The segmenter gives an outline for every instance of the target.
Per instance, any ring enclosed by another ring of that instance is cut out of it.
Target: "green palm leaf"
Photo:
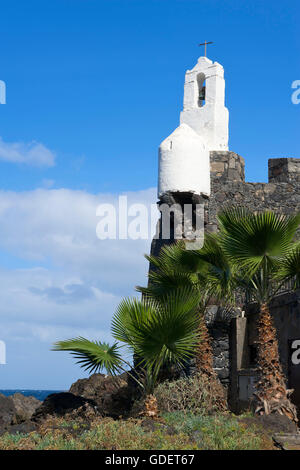
[[[113,317],[111,327],[112,334],[114,338],[129,345],[131,349],[134,349],[136,332],[143,323],[147,322],[149,317],[154,313],[156,306],[152,301],[145,302],[135,298],[133,299],[123,299],[119,305]]]
[[[226,254],[234,263],[239,265],[243,269],[251,276],[260,268],[267,268],[268,271],[275,271],[284,257],[290,251],[296,231],[300,222],[300,214],[293,216],[278,215],[271,211],[255,214],[251,213],[241,208],[230,208],[225,210],[218,215],[218,219],[222,235],[222,246]]]
[[[199,302],[199,295],[189,288],[184,288],[168,294],[157,301],[157,307],[154,313],[149,320],[141,325],[136,338],[136,347],[142,354],[147,365],[153,367],[156,361],[162,364],[170,362],[179,365],[183,365],[186,360],[193,355],[198,339],[197,329],[199,321],[197,310]]]
[[[198,281],[203,291],[205,291],[208,296],[212,296],[219,302],[223,303],[230,302],[233,298],[234,291],[237,286],[237,280],[238,270],[230,261],[226,255],[221,245],[221,239],[219,235],[213,234],[206,234],[203,249],[191,252],[196,260],[198,268]]]
[[[277,279],[284,281],[294,280],[294,288],[298,288],[300,285],[300,245],[298,242],[282,261],[279,269],[277,275]]]
[[[198,276],[189,273],[172,270],[168,271],[169,270],[160,271],[153,271],[149,273],[149,283],[148,287],[137,286],[136,290],[142,293],[145,297],[159,298],[178,289],[184,287],[197,288]]]
[[[191,355],[197,342],[197,327],[198,323],[197,306],[199,302],[199,297],[189,288],[184,289],[179,289],[164,296],[160,300],[147,298],[142,300],[127,300],[122,302],[117,310],[112,322],[112,333],[115,339],[121,340],[129,344],[136,355],[147,368],[153,368],[156,364],[159,369],[165,362],[170,361],[178,365],[183,364],[187,357]]]
[[[123,370],[122,365],[122,360],[119,347],[116,343],[110,346],[109,344],[95,341],[91,341],[82,337],[56,342],[53,348],[54,351],[70,351],[73,356],[79,360],[75,361],[80,364],[83,368],[91,373],[100,372],[104,370],[113,375]]]
[[[137,290],[147,296],[158,298],[181,287],[189,287],[197,291],[202,293],[201,302],[203,306],[212,295],[216,299],[225,303],[233,300],[233,295],[236,284],[236,269],[225,254],[220,242],[220,236],[214,235],[206,234],[203,248],[200,250],[186,250],[184,243],[178,243],[163,248],[158,257],[151,257],[151,261],[155,266],[155,270],[149,272],[149,283],[148,287],[137,287]]]
[[[192,250],[186,250],[184,242],[180,240],[175,243],[171,245],[163,246],[160,252],[159,256],[145,256],[148,261],[158,269],[162,272],[179,271],[185,273],[194,273],[198,271],[198,265],[199,261],[194,257]]]

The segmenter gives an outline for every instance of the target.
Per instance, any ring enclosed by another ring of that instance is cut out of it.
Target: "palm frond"
[[[77,360],[76,362],[83,368],[91,373],[100,372],[105,370],[110,374],[114,375],[120,372],[123,368],[123,362],[119,347],[115,342],[112,346],[107,343],[95,341],[91,341],[82,337],[56,342],[52,350],[57,351],[69,351]]]
[[[237,286],[237,281],[238,269],[230,261],[226,255],[221,245],[221,239],[219,235],[215,234],[206,234],[203,248],[192,253],[197,260],[198,266],[198,282],[202,289],[202,290],[219,302],[224,303],[233,301],[233,292]]]
[[[197,310],[199,302],[199,295],[189,288],[182,288],[168,294],[161,298],[157,303],[157,307],[154,314],[151,318],[140,327],[136,339],[136,348],[143,357],[146,364],[151,367],[156,363],[162,364],[170,362],[177,365],[182,365],[194,353],[198,338],[197,328],[199,322],[199,318]]]
[[[294,288],[300,287],[300,243],[297,243],[282,261],[276,277],[278,280],[285,281],[294,281]]]
[[[113,317],[111,325],[111,331],[114,338],[128,345],[134,353],[134,349],[136,334],[141,325],[148,321],[149,317],[154,313],[156,306],[154,300],[148,299],[147,301],[134,298],[132,299],[126,298],[121,301]]]
[[[149,283],[148,287],[137,286],[137,290],[146,296],[158,298],[179,288],[188,287],[202,293],[201,303],[204,307],[211,296],[223,304],[228,303],[232,304],[234,301],[234,290],[236,287],[236,274],[237,268],[233,265],[225,254],[220,242],[220,237],[217,235],[206,234],[203,248],[199,250],[186,250],[184,244],[177,243],[173,245],[163,248],[160,254],[156,259],[155,270],[149,272]]]
[[[178,240],[175,244],[167,245],[163,246],[158,256],[145,256],[148,261],[156,268],[163,272],[169,272],[172,270],[178,271],[179,266],[181,272],[189,273],[193,273],[197,272],[198,268],[198,260],[194,256],[192,250],[186,250],[184,242],[182,240]]]
[[[227,256],[236,264],[247,271],[252,276],[264,263],[269,271],[277,269],[281,261],[291,249],[297,228],[299,227],[300,219],[300,214],[293,216],[280,215],[270,211],[254,214],[247,211],[241,208],[231,208],[219,213],[218,218],[222,235],[222,246]]]
[[[127,301],[126,304],[122,302],[114,317],[112,324],[112,332],[115,338],[129,342],[132,348],[137,357],[139,357],[144,367],[152,369],[159,368],[166,362],[171,362],[178,365],[183,364],[187,357],[191,357],[197,342],[197,333],[198,319],[197,308],[199,301],[199,295],[197,296],[194,290],[187,288],[182,288],[172,292],[158,299],[148,299]]]
[[[144,287],[138,286],[136,288],[137,291],[142,293],[145,297],[159,298],[166,294],[174,291],[185,286],[192,288],[197,288],[198,276],[192,274],[179,271],[172,270],[168,271],[166,269],[163,271],[159,270],[157,271],[153,271],[149,273],[149,283],[148,287]]]
[[[219,227],[222,232],[231,232],[232,229],[232,225],[239,225],[241,221],[250,217],[252,213],[248,208],[241,206],[227,206],[221,211],[217,214],[217,218]]]

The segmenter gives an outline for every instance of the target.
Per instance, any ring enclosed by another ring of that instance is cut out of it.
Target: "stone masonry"
[[[236,153],[224,151],[225,152],[211,152],[211,194],[206,203],[206,219],[207,223],[206,228],[211,231],[217,231],[216,214],[227,205],[237,205],[246,207],[254,211],[261,211],[269,209],[279,213],[294,214],[300,210],[300,159],[292,158],[286,158],[270,159],[268,163],[268,169],[269,183],[255,183],[245,182],[245,166],[244,159]],[[225,386],[230,382],[234,385],[232,366],[235,362],[231,356],[233,351],[229,346],[232,341],[231,337],[232,333],[231,329],[219,322],[214,325],[212,332],[215,368],[221,380]]]
[[[211,184],[210,198],[196,196],[192,194],[174,193],[166,194],[163,201],[170,205],[179,202],[185,203],[189,201],[194,204],[204,202],[205,210],[205,231],[217,231],[216,215],[224,207],[228,205],[237,205],[246,207],[254,211],[261,211],[269,209],[279,213],[293,214],[300,210],[300,159],[292,158],[282,158],[270,159],[268,165],[269,183],[259,183],[245,182],[245,162],[241,156],[231,151],[211,151],[210,156]],[[217,372],[222,383],[226,386],[235,381],[230,377],[232,374],[232,350],[230,346],[232,331],[228,322],[218,322],[210,323],[209,328],[212,336],[214,355],[214,367]],[[160,238],[152,240],[151,253],[157,255],[163,245],[171,243],[175,240],[164,240]]]
[[[292,158],[269,159],[269,183],[257,183],[245,182],[245,166],[244,159],[237,154],[232,152],[211,152],[210,156],[211,160],[211,195],[208,202],[208,223],[213,226],[216,222],[216,215],[220,209],[226,205],[235,204],[246,207],[254,211],[264,210],[268,209],[285,214],[292,214],[300,210],[300,159]]]

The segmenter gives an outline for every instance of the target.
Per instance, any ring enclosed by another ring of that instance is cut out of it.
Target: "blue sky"
[[[145,282],[146,264],[141,255],[149,249],[149,243],[128,241],[105,244],[95,239],[95,207],[101,200],[112,200],[120,193],[129,193],[132,200],[154,202],[157,179],[157,146],[177,127],[182,104],[185,69],[192,68],[202,53],[197,44],[206,40],[214,41],[207,56],[225,66],[226,103],[230,113],[230,149],[246,158],[246,176],[249,181],[266,181],[268,157],[300,156],[299,123],[300,107],[291,103],[291,83],[300,78],[299,1],[167,0],[80,0],[11,1],[1,2],[1,56],[0,77],[7,85],[7,105],[0,105],[0,277],[2,332],[0,336],[7,344],[7,365],[0,366],[1,388],[67,388],[74,379],[84,375],[68,357],[49,351],[52,341],[78,334],[109,336],[110,317],[121,296],[132,294],[134,285]]]

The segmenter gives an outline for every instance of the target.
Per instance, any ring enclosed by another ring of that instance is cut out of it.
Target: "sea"
[[[20,389],[9,389],[1,390],[0,388],[0,394],[2,394],[6,396],[8,396],[12,395],[16,393],[20,393],[24,395],[25,396],[33,396],[39,400],[42,401],[49,395],[55,393],[59,393],[63,391],[61,390],[40,390]]]

